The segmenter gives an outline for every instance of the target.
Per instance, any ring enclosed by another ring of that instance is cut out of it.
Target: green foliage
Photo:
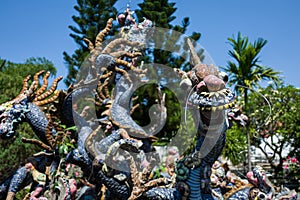
[[[160,28],[155,30],[153,41],[153,49],[148,49],[145,52],[146,57],[151,58],[150,62],[157,63],[175,68],[180,68],[184,69],[189,63],[187,61],[188,51],[186,43],[181,37],[186,31],[188,27],[189,23],[189,18],[185,17],[182,21],[181,25],[173,25],[172,22],[176,18],[174,14],[177,9],[175,6],[175,3],[171,3],[167,0],[156,0],[152,1],[146,0],[142,3],[137,5],[141,8],[136,11],[139,21],[142,21],[143,17],[152,20],[155,26]],[[201,34],[197,32],[194,32],[189,36],[192,40],[197,41],[200,39]],[[180,56],[173,54],[175,53],[179,53],[182,48],[184,50]],[[150,59],[142,59],[144,60],[148,60]],[[203,52],[201,50],[200,54]]]
[[[23,80],[26,76],[30,75],[32,76],[37,72],[41,70],[43,70],[50,71],[52,76],[56,75],[56,70],[52,62],[48,60],[45,58],[30,58],[25,61],[25,63],[15,63],[7,61],[0,59],[0,63],[4,63],[1,65],[0,72],[0,103],[2,103],[12,99],[17,96],[20,91],[22,88]]]
[[[245,152],[247,148],[247,142],[246,133],[246,129],[243,127],[239,126],[236,124],[235,124],[230,128],[232,129],[227,130],[226,135],[226,144],[224,149],[223,150],[222,155],[227,158],[231,161],[233,165],[236,165],[244,161],[245,159]]]
[[[267,40],[259,38],[253,43],[248,42],[248,37],[243,36],[239,31],[237,38],[227,38],[232,47],[232,50],[229,50],[228,54],[235,60],[233,61],[229,61],[227,66],[222,68],[229,74],[229,85],[234,85],[237,92],[244,95],[244,100],[245,106],[244,110],[246,110],[248,97],[248,88],[254,88],[258,86],[261,80],[272,80],[276,82],[280,82],[279,73],[275,71],[271,68],[266,66],[259,65],[259,55],[263,47],[267,44]]]
[[[4,180],[9,176],[19,167],[25,164],[27,158],[40,151],[41,151],[41,149],[34,145],[21,142],[21,137],[31,138],[35,138],[37,139],[28,124],[22,124],[18,129],[18,131],[20,135],[10,140],[1,140],[0,143],[0,178],[1,176],[0,182]]]
[[[259,148],[265,155],[275,172],[281,172],[284,158],[282,153],[290,145],[290,150],[289,155],[294,157],[299,160],[300,156],[300,143],[298,138],[300,137],[300,89],[290,85],[286,86],[282,84],[278,86],[270,85],[264,89],[260,89],[259,92],[265,96],[269,101],[272,107],[271,114],[270,111],[269,106],[261,96],[257,93],[251,93],[249,97],[249,111],[251,111],[250,118],[252,121],[251,126],[254,131],[255,129],[254,135],[256,139],[254,145]],[[267,152],[264,146],[272,147],[272,151]],[[277,162],[276,158],[280,158]]]
[[[28,188],[25,188],[20,191],[16,193],[15,199],[20,200],[18,199],[22,200],[20,199],[24,199],[25,196],[29,193],[30,193],[30,188],[26,187]]]
[[[89,55],[89,51],[87,46],[83,40],[83,38],[87,38],[91,41],[95,41],[95,39],[98,33],[105,28],[107,20],[110,18],[115,18],[117,11],[114,6],[117,0],[77,0],[77,5],[74,6],[74,9],[78,12],[78,16],[72,16],[73,21],[76,23],[76,26],[68,26],[72,32],[69,36],[74,39],[75,43],[79,46],[71,56],[66,52],[63,53],[66,64],[69,70],[68,75],[64,81],[68,87],[71,84],[76,82],[76,76],[83,62],[87,57]],[[112,36],[115,32],[113,29],[110,33]]]
[[[156,168],[153,172],[154,173],[153,178],[154,179],[162,178],[163,177],[162,173],[166,173],[166,170],[164,166],[162,165],[160,165],[160,166]]]
[[[183,123],[179,124],[177,130],[170,133],[172,134],[161,137],[160,138],[154,145],[159,146],[164,146],[166,145],[171,146],[175,146],[178,148],[180,156],[181,155],[187,155],[193,152],[196,144],[197,129],[197,125],[195,124],[195,120],[193,117],[191,112],[187,111],[186,114],[186,117],[183,117]],[[184,112],[186,111],[182,111],[182,116],[185,116]]]
[[[243,111],[246,115],[251,112],[248,112],[248,94],[251,89],[258,87],[261,80],[273,80],[275,83],[280,81],[279,72],[274,71],[272,68],[265,66],[259,65],[259,55],[263,47],[267,44],[267,40],[261,39],[263,38],[258,38],[254,43],[250,43],[247,37],[243,36],[239,31],[237,38],[227,38],[232,48],[228,53],[232,57],[234,61],[228,61],[228,65],[222,68],[229,74],[229,85],[234,85],[236,90],[238,94],[243,95]],[[250,134],[248,129],[246,132],[247,136],[248,146],[248,170],[251,171],[250,150]]]
[[[171,145],[174,140],[177,143],[173,145],[176,145],[177,147],[181,152],[178,152],[182,155],[187,155],[193,152],[196,145],[197,131],[198,124],[195,124],[195,120],[190,112],[187,112],[186,121],[184,118],[184,122],[180,127],[175,138],[173,138],[171,143]],[[199,110],[195,111],[198,112],[198,111]],[[184,112],[183,115],[185,115]]]
[[[66,127],[66,125],[60,125],[60,129],[61,128],[63,129],[59,131],[58,130],[55,136],[56,140],[55,141],[55,146],[54,148],[58,149],[58,152],[61,158],[65,157],[70,151],[74,149],[76,145],[74,144],[75,140],[70,136],[75,135],[75,131],[77,131],[77,127],[75,126],[70,127]]]
[[[155,0],[144,0],[144,2],[139,4],[138,4],[141,9],[137,11],[137,15],[139,16],[139,21],[142,21],[142,18],[145,17],[151,20],[155,23],[155,26],[166,28],[172,28],[171,22],[177,17],[173,15],[177,8],[175,8],[175,3],[171,3],[170,4],[168,0],[161,0],[163,1]]]

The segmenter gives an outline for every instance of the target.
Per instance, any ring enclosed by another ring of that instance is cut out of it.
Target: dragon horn
[[[190,51],[190,61],[192,66],[196,66],[196,65],[201,63],[201,61],[198,55],[197,54],[197,53],[194,46],[193,45],[190,39],[188,37],[187,39],[187,43],[189,47]]]

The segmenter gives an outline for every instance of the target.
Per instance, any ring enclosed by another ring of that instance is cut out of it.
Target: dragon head
[[[251,183],[260,191],[262,197],[264,194],[265,198],[260,198],[262,199],[271,199],[272,193],[272,187],[269,182],[266,175],[265,171],[259,166],[258,166],[254,168],[253,171],[248,172],[247,175],[248,181]]]
[[[25,113],[28,112],[27,99],[25,98],[20,100],[22,101],[17,101],[15,100],[4,103],[0,105],[0,137],[3,139],[7,139],[12,137],[16,135],[16,131],[17,127],[20,123],[24,121],[25,117]]]
[[[47,78],[48,78],[51,72],[47,72],[43,78],[44,84],[38,90],[38,77],[45,71],[43,70],[34,75],[34,77],[30,87],[28,89],[28,83],[30,76],[26,77],[23,82],[23,87],[21,91],[17,97],[10,101],[4,103],[0,105],[0,137],[3,139],[8,139],[13,137],[17,134],[16,130],[19,124],[26,120],[26,113],[30,112],[29,103],[32,103],[38,106],[44,105],[55,100],[58,96],[55,90],[58,82],[63,78],[61,77],[55,79],[50,89],[46,91],[48,84]]]
[[[190,40],[187,40],[190,50],[192,69],[188,72],[183,74],[184,78],[180,84],[189,85],[187,86],[192,87],[192,92],[188,99],[191,104],[196,106],[199,108],[201,120],[201,124],[203,122],[204,129],[206,129],[205,126],[210,126],[210,129],[217,128],[224,123],[225,115],[224,111],[230,108],[234,105],[235,95],[233,91],[226,87],[226,83],[228,79],[227,75],[219,71],[217,67],[213,65],[209,65],[202,63],[193,46]]]

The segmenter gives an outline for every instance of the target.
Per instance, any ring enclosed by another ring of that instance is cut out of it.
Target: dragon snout
[[[5,126],[1,123],[0,126],[0,136],[1,136],[7,132],[7,127]]]
[[[204,78],[204,81],[208,89],[208,90],[213,92],[221,90],[225,88],[225,82],[219,78],[214,75],[209,75]]]
[[[5,111],[0,112],[0,137],[3,139],[7,139],[11,138],[16,134],[15,130],[17,127],[17,126],[21,120],[21,118],[16,118],[14,114],[13,116],[13,112],[14,111],[5,109]]]
[[[8,116],[6,112],[4,112],[4,111],[1,107],[0,109],[0,134],[1,138],[8,133],[8,127],[6,122],[8,118]]]
[[[0,137],[3,139],[7,139],[11,138],[16,134],[15,131],[15,130],[17,123],[13,122],[7,113],[5,112],[0,115]]]
[[[11,138],[15,135],[15,131],[14,131],[10,128],[11,127],[6,125],[6,124],[1,123],[0,126],[0,135],[1,139],[7,139]]]

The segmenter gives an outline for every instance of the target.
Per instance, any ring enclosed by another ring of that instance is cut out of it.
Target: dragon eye
[[[25,105],[27,102],[27,98],[24,98],[20,103],[21,105]]]

